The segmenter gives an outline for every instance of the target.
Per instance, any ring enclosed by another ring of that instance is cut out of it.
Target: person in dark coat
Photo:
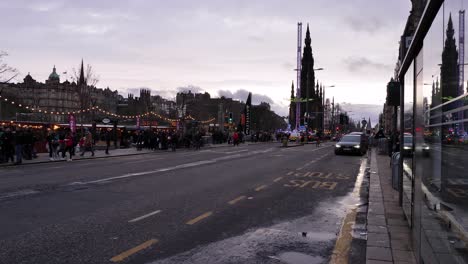
[[[7,128],[3,134],[2,137],[1,141],[2,143],[2,150],[4,155],[5,161],[6,162],[8,162],[10,159],[13,164],[14,160],[14,136],[10,128]]]
[[[22,163],[23,154],[24,138],[24,134],[19,126],[15,132],[14,138],[15,144],[15,148],[16,160],[15,164],[19,165],[20,164]]]
[[[107,154],[108,156],[109,152],[109,148],[111,143],[111,133],[109,129],[107,130],[106,131],[105,137],[106,145],[106,149],[105,154]]]

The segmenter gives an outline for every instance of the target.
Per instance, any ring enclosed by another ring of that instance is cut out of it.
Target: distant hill
[[[375,126],[378,122],[379,115],[382,111],[383,109],[383,105],[365,104],[355,104],[349,103],[343,102],[345,103],[340,103],[340,106],[343,110],[348,112],[349,116],[355,120],[362,120],[364,117],[367,121],[369,117],[370,117],[372,124],[372,126]]]

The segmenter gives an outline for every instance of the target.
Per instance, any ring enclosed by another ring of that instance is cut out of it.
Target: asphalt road
[[[327,263],[331,258],[343,220],[351,208],[361,201],[355,194],[360,187],[366,157],[352,156],[335,156],[330,142],[318,148],[314,145],[283,149],[276,143],[234,147],[228,147],[191,151],[163,152],[135,156],[0,168],[0,263],[227,263],[314,263]]]

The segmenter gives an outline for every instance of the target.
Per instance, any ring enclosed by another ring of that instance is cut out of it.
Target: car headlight
[[[412,148],[410,147],[405,146],[404,149],[405,150],[410,150]]]
[[[360,147],[360,145],[356,145],[353,147],[359,149]]]
[[[430,149],[429,146],[424,146],[423,149],[425,150],[429,150]]]
[[[336,148],[340,148],[342,146],[338,144],[335,145]]]

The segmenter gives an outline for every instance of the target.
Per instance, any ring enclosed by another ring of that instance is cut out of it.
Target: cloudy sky
[[[297,22],[309,23],[316,68],[321,67],[326,70],[316,72],[316,77],[325,85],[336,85],[326,94],[341,102],[383,104],[386,83],[390,78],[397,58],[398,42],[411,7],[410,0],[379,1],[371,0],[307,0],[301,1],[283,0],[243,1],[197,0],[151,0],[84,0],[80,1],[52,0],[1,0],[2,20],[0,50],[10,53],[6,62],[20,71],[19,82],[29,71],[36,80],[43,82],[48,76],[55,64],[62,79],[70,78],[73,67],[77,69],[82,57],[86,64],[91,64],[100,78],[98,86],[119,90],[123,94],[141,87],[147,87],[167,98],[174,97],[175,90],[188,89],[243,98],[248,90],[254,92],[254,102],[269,101],[279,114],[286,115],[291,82],[295,77]]]

